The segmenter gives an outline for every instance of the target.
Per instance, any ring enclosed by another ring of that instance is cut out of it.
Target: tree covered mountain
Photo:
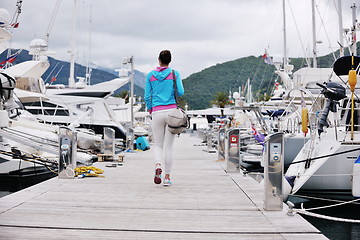
[[[236,60],[230,61],[207,68],[200,72],[194,74],[183,80],[185,91],[184,97],[190,109],[201,109],[210,107],[213,99],[216,93],[222,91],[227,92],[232,91],[238,91],[240,87],[245,84],[248,78],[250,78],[254,92],[260,89],[268,89],[269,81],[273,81],[272,76],[275,68],[271,65],[268,65],[264,63],[261,57],[249,56],[250,57],[241,58]]]

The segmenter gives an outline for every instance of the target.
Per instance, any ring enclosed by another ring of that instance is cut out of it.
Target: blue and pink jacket
[[[147,109],[150,113],[156,111],[168,109],[176,108],[176,103],[174,93],[173,82],[172,69],[167,67],[158,67],[147,75],[145,89],[145,96],[144,96]],[[179,73],[175,70],[177,88],[178,92],[178,96],[182,96],[184,94],[184,90],[182,82]]]

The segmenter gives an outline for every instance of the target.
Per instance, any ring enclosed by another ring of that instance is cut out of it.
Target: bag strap
[[[172,70],[173,79],[174,93],[176,105],[178,105],[178,98],[179,98],[177,89],[176,78],[175,72],[176,71]]]

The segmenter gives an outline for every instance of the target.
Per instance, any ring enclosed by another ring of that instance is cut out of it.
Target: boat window
[[[318,82],[308,82],[306,85],[306,89],[321,89],[321,87],[319,87],[316,83]]]
[[[23,103],[24,106],[31,107],[42,107],[62,109],[65,107],[59,106],[59,105],[48,102],[42,102],[42,106],[40,102],[26,102],[28,103]]]
[[[41,93],[41,86],[39,86],[39,81],[38,83],[36,79],[28,78],[21,78],[21,77],[16,79],[16,88],[23,90],[29,91],[37,93]]]
[[[59,116],[69,116],[69,114],[67,110],[58,109],[56,110],[44,110],[44,115]],[[42,109],[27,109],[27,112],[28,110],[31,114],[38,115],[43,115],[43,113]],[[57,114],[54,114],[55,113]]]
[[[103,98],[112,93],[110,92],[73,92],[75,93],[72,92],[68,93],[62,93],[58,95],[66,95],[75,96],[90,97]]]

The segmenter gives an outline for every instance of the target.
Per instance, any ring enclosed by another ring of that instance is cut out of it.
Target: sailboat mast
[[[313,68],[317,68],[317,54],[316,37],[316,31],[315,14],[315,0],[312,0],[312,24],[313,40]]]
[[[70,58],[71,56],[70,65],[70,74],[68,82],[68,86],[71,88],[74,87],[75,83],[74,73],[75,69],[75,39],[76,21],[76,0],[74,0],[73,5],[73,13],[72,32],[70,44],[71,46]]]
[[[92,5],[90,5],[90,10],[89,31],[89,38],[88,55],[88,59],[86,69],[85,80],[86,78],[85,83],[88,85],[90,85],[91,73],[92,70],[90,64],[91,66],[91,40],[92,22]]]
[[[247,103],[251,103],[253,101],[252,96],[252,90],[250,80],[248,77],[247,81],[246,86],[247,84],[246,88],[247,86],[247,93],[246,100],[247,98]]]
[[[352,21],[353,25],[351,29],[352,43],[351,41],[352,47],[352,53],[355,57],[357,55],[356,44],[356,22],[357,24],[356,17],[356,8],[357,8],[355,3],[353,3],[352,7],[351,5],[352,13]]]
[[[343,27],[342,10],[342,5],[341,0],[338,0],[338,11],[339,27],[339,36],[340,52],[340,57],[344,56],[344,47],[343,49],[344,44]]]
[[[285,69],[285,67],[287,64],[287,48],[286,31],[286,23],[285,6],[285,0],[283,0],[283,33],[284,53],[283,65],[283,69]]]

